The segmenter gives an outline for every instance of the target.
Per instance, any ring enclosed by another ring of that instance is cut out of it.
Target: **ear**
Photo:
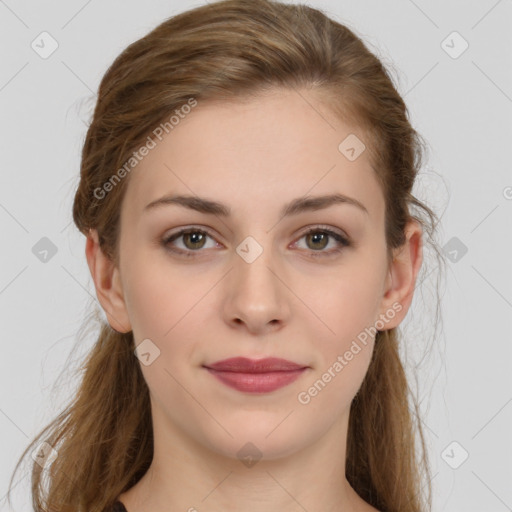
[[[417,276],[423,260],[423,252],[422,229],[420,224],[415,220],[410,220],[405,227],[405,232],[406,240],[404,244],[393,251],[393,260],[390,266],[387,277],[380,309],[381,317],[384,316],[388,321],[384,322],[385,326],[382,330],[390,329],[399,325],[406,315],[412,302]],[[391,319],[390,310],[395,313]]]
[[[115,266],[113,262],[103,252],[99,244],[98,234],[96,230],[91,229],[87,237],[85,250],[87,261],[95,286],[98,299],[107,317],[110,326],[115,330],[122,333],[129,332],[131,328],[122,289],[119,270]]]

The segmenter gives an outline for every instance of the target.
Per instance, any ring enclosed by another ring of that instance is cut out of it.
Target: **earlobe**
[[[395,249],[392,262],[388,273],[380,313],[386,316],[389,311],[393,310],[393,316],[386,324],[385,329],[390,329],[399,325],[407,313],[412,302],[417,278],[423,259],[423,252],[422,229],[420,224],[415,220],[410,220],[405,227],[406,242],[399,248]]]
[[[87,261],[91,275],[93,279],[98,299],[111,327],[115,330],[122,333],[129,332],[131,328],[123,293],[119,271],[114,264],[111,259],[106,256],[100,248],[97,230],[91,229],[87,237],[85,251]]]

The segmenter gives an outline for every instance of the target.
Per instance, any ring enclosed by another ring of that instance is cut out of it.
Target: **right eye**
[[[213,239],[213,236],[206,230],[194,227],[190,227],[182,229],[175,233],[166,236],[162,241],[162,245],[170,251],[176,253],[189,257],[194,256],[193,252],[200,252],[200,249],[205,248],[205,244],[208,237]],[[179,248],[172,244],[181,237],[182,241],[183,247]]]

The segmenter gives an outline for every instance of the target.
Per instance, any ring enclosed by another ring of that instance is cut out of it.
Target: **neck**
[[[345,460],[348,414],[333,425],[323,436],[316,435],[314,444],[268,460],[254,444],[240,441],[236,457],[229,457],[198,444],[190,434],[169,423],[154,420],[154,457],[149,470],[137,484],[119,497],[129,512],[167,512],[171,510],[211,510],[259,512],[266,512],[270,509],[288,512],[321,510],[327,512],[349,512],[376,511],[358,496],[345,477]],[[165,429],[158,427],[164,425]]]

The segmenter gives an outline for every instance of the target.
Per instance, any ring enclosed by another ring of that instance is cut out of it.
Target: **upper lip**
[[[265,358],[256,360],[243,357],[234,357],[203,366],[208,368],[220,371],[224,371],[244,373],[262,373],[282,371],[291,371],[306,368],[307,366],[303,365],[287,360],[279,358]]]

